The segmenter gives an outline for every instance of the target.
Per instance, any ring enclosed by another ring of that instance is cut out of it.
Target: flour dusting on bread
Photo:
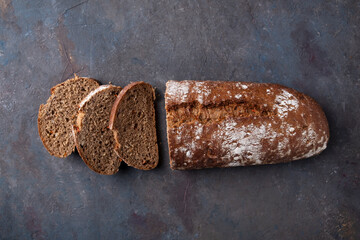
[[[327,120],[323,112],[316,102],[309,97],[294,90],[275,84],[265,84],[238,82],[200,81],[191,81],[187,80],[182,82],[168,81],[165,97],[167,116],[170,163],[172,169],[194,169],[212,167],[225,167],[280,163],[312,156],[318,154],[325,149],[329,136]]]
[[[174,81],[173,80],[173,84],[169,85],[168,86],[167,95],[177,100],[177,101],[184,102],[186,101],[189,93],[189,87],[190,83],[189,82],[185,82],[182,84],[178,84],[178,82]]]
[[[277,95],[275,99],[275,103],[274,108],[277,109],[279,117],[282,118],[287,117],[289,111],[295,111],[298,109],[299,103],[297,99],[296,99],[294,95],[285,90],[282,90],[281,94]]]
[[[247,126],[238,126],[238,122],[237,122],[232,119],[228,119],[220,123],[219,130],[214,133],[212,137],[211,141],[218,141],[222,143],[221,147],[226,150],[227,154],[222,157],[225,161],[230,162],[234,160],[233,165],[236,163],[240,166],[245,164],[245,162],[249,162],[255,164],[261,164],[264,154],[263,147],[261,143],[262,139],[267,138],[275,138],[275,133],[267,131],[266,127],[265,125],[257,126],[251,124]]]

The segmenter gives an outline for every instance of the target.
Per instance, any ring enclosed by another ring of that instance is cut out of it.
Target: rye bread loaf
[[[194,169],[218,167],[226,167],[281,163],[313,156],[320,153],[326,148],[329,137],[329,129],[326,117],[320,106],[310,97],[294,90],[280,85],[274,84],[238,82],[204,81],[168,81],[165,96],[165,101],[167,116],[167,127],[170,161],[171,169]]]
[[[80,78],[75,75],[75,77],[55,86],[51,90],[51,95],[45,105],[40,105],[38,116],[38,131],[43,144],[50,154],[59,157],[65,157],[71,154],[75,150],[75,145],[72,133],[72,126],[75,122],[75,116],[77,112],[79,103],[88,93],[97,88],[99,84],[96,80],[88,78]]]
[[[102,85],[93,91],[80,103],[76,123],[74,126],[73,131],[76,147],[81,157],[88,167],[94,171],[101,174],[108,175],[114,174],[118,171],[121,161],[114,150],[115,144],[115,139],[113,133],[109,128],[109,119],[112,106],[121,89],[122,88],[110,85]]]
[[[114,133],[116,141],[115,151],[122,160],[128,165],[141,170],[149,170],[155,168],[158,163],[158,150],[155,121],[155,111],[154,107],[155,93],[151,85],[143,82],[135,82],[126,86],[119,94],[112,108],[109,127]]]

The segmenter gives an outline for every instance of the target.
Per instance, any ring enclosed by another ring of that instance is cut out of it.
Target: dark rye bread
[[[329,137],[329,129],[327,120],[321,108],[313,99],[306,95],[289,88],[275,84],[236,82],[206,81],[168,81],[165,96],[165,101],[167,116],[167,129],[171,169],[195,169],[217,167],[226,167],[280,163],[310,157],[320,153],[326,148]]]
[[[88,93],[97,88],[99,84],[96,80],[88,78],[80,78],[75,75],[75,77],[55,86],[51,90],[51,95],[45,105],[40,105],[38,117],[38,129],[40,137],[45,147],[51,155],[58,157],[66,157],[74,151],[75,145],[72,133],[72,126],[75,122],[75,116],[77,112],[79,103]]]
[[[155,93],[151,85],[143,82],[136,82],[130,84],[123,89],[114,103],[110,118],[110,129],[113,130],[117,144],[115,150],[121,159],[130,166],[143,170],[149,170],[155,168],[158,163],[158,150],[155,121],[155,111],[154,107]]]
[[[108,175],[114,174],[118,171],[121,161],[114,151],[115,141],[113,133],[109,128],[109,119],[112,106],[121,89],[122,88],[110,85],[103,85],[90,93],[80,104],[76,124],[74,127],[73,132],[77,149],[81,157],[88,167],[94,171],[101,174]]]

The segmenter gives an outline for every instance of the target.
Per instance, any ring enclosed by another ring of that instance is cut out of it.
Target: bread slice
[[[99,84],[96,80],[89,78],[80,78],[75,75],[75,77],[55,86],[51,90],[51,95],[45,105],[40,105],[38,117],[38,131],[43,144],[50,154],[59,157],[66,157],[74,151],[75,143],[72,134],[72,126],[75,122],[75,116],[77,112],[79,103],[88,93],[97,88]]]
[[[77,117],[76,124],[73,129],[73,132],[77,149],[81,157],[88,167],[94,171],[101,174],[108,175],[114,174],[118,171],[121,161],[114,151],[115,145],[115,141],[113,133],[109,128],[109,119],[112,106],[121,89],[122,88],[110,85],[103,85],[93,91],[80,103],[79,110]]]
[[[110,119],[110,129],[113,130],[117,144],[115,150],[121,159],[130,166],[143,170],[149,170],[155,168],[158,163],[158,150],[155,121],[155,111],[154,107],[155,93],[151,85],[143,82],[136,82],[130,84],[123,89],[117,98],[112,109]]]

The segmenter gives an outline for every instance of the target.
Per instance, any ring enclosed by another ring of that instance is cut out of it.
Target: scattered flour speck
[[[276,96],[275,101],[276,104],[274,106],[275,109],[277,109],[278,114],[280,118],[288,117],[287,116],[289,111],[294,111],[298,109],[299,103],[295,96],[285,90],[282,90],[282,93]]]
[[[241,166],[241,162],[231,162],[226,166],[230,167],[234,167]]]
[[[197,94],[197,98],[196,100],[201,104],[203,104],[204,100],[208,98],[208,97],[211,93],[211,91],[210,89],[206,87],[205,82],[200,82],[196,81],[192,89],[192,93],[196,93]]]

